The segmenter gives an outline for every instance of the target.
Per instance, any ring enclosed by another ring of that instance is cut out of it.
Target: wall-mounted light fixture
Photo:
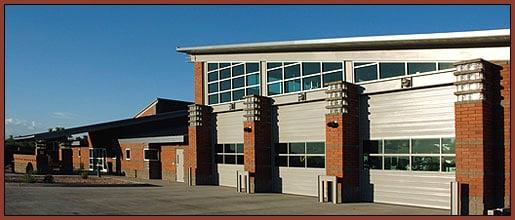
[[[297,98],[298,96],[298,102],[301,102],[306,101],[306,93],[304,92],[300,93],[299,92]]]
[[[410,77],[405,77],[407,78],[402,78],[401,81],[401,88],[411,88],[412,86],[412,78]]]
[[[228,110],[234,110],[235,108],[235,103],[229,103],[228,108]]]
[[[244,127],[243,131],[244,129],[244,132],[251,132],[252,130],[252,128],[250,127]]]
[[[327,126],[333,128],[337,128],[339,124],[338,123],[337,121],[332,121],[330,122],[329,123],[328,121]]]

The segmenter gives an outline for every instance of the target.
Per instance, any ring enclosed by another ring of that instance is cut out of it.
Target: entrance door
[[[184,158],[183,149],[177,149],[176,152],[176,181],[179,182],[184,182]]]
[[[89,170],[91,171],[95,171],[99,168],[101,172],[106,172],[108,171],[107,166],[106,149],[104,148],[90,148],[89,159]]]

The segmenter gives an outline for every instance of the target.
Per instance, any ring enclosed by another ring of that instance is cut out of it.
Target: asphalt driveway
[[[443,210],[370,203],[333,204],[326,203],[322,204],[317,202],[317,198],[282,194],[251,194],[237,193],[234,188],[214,186],[203,186],[189,187],[181,183],[172,183],[160,181],[149,181],[160,186],[150,187],[59,187],[10,183],[5,183],[5,215],[12,215],[448,215],[449,211]]]

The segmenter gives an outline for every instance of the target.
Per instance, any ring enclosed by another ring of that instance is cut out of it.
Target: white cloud
[[[34,121],[35,120],[28,120],[13,118],[6,118],[5,121],[5,134],[7,138],[10,135],[16,136],[20,135],[24,135],[31,134],[37,131],[44,130],[42,123]]]
[[[75,114],[66,112],[52,112],[51,115],[52,118],[61,119],[74,119],[79,115]]]

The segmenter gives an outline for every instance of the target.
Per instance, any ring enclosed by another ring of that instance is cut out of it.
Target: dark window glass
[[[232,69],[232,74],[233,78],[235,76],[243,75],[244,73],[244,66],[242,63],[241,65],[233,66]]]
[[[409,152],[409,140],[384,140],[384,150],[385,154],[391,153],[392,154],[408,154]]]
[[[289,156],[289,167],[305,167],[305,156]]]
[[[208,85],[208,92],[210,93],[219,91],[218,90],[218,83],[212,83]]]
[[[380,156],[369,156],[368,159],[368,165],[370,169],[382,169],[382,157]]]
[[[439,137],[434,139],[412,139],[412,153],[415,154],[439,154],[440,152],[440,141]]]
[[[259,83],[259,74],[255,74],[251,75],[248,75],[246,76],[247,86],[254,85],[260,84]]]
[[[300,64],[296,64],[298,65],[289,66],[284,68],[284,78],[287,79],[297,77],[301,76],[300,75]]]
[[[436,71],[436,63],[408,63],[408,74],[412,74],[421,73],[425,72]]]
[[[367,154],[378,154],[382,153],[382,141],[380,140],[365,140],[364,143],[364,153]]]
[[[220,63],[219,66],[219,68],[222,68],[230,66],[230,63]]]
[[[303,75],[307,75],[314,74],[322,72],[321,71],[320,63],[318,62],[304,62],[303,61],[302,66]]]
[[[325,157],[323,156],[308,156],[307,159],[307,167],[318,168],[324,168],[325,166]]]
[[[455,172],[456,168],[455,159],[455,157],[444,156],[443,158],[442,156],[442,172]]]
[[[364,65],[372,64],[372,62],[354,62],[354,67],[356,67]]]
[[[275,68],[278,67],[282,66],[282,63],[280,62],[271,62],[267,63],[267,69]]]
[[[338,70],[342,69],[342,63],[340,62],[325,62],[323,63],[322,64],[322,71],[325,72],[336,70]]]
[[[223,91],[231,89],[231,80],[224,80],[226,81],[221,81],[220,84],[220,88],[219,86],[220,91]]]
[[[324,85],[331,82],[342,81],[343,79],[343,72],[341,71],[331,73],[323,74],[323,79]]]
[[[212,71],[213,70],[218,69],[218,63],[208,63],[208,71]]]
[[[257,63],[246,63],[246,73],[251,73],[259,71],[259,64]]]
[[[287,144],[285,143],[279,143],[275,145],[276,147],[275,149],[277,154],[285,154],[289,153],[287,151]]]
[[[276,69],[274,70],[268,71],[268,82],[272,82],[280,80],[282,80],[282,69]]]
[[[232,92],[233,96],[233,101],[235,101],[243,99],[243,98],[245,95],[245,90],[243,89],[239,89],[241,90],[236,90]]]
[[[253,87],[251,88],[247,88],[246,91],[247,95],[259,95],[260,93],[259,87]]]
[[[355,75],[355,82],[360,82],[372,80],[376,80],[377,78],[377,65],[372,65],[370,66],[362,67],[354,69]]]
[[[236,156],[234,155],[224,155],[224,163],[227,164],[236,164]]]
[[[236,153],[236,145],[234,144],[224,144],[225,151],[223,152],[228,153]]]
[[[232,80],[233,86],[233,88],[239,88],[244,86],[244,77],[238,77],[240,78],[235,78]]]
[[[379,64],[380,74],[380,78],[388,78],[392,77],[405,75],[405,64],[403,63],[381,63]]]
[[[225,68],[227,69],[220,70],[220,79],[225,79],[230,77],[231,75],[231,69],[229,68]]]
[[[323,142],[309,142],[307,143],[306,144],[306,153],[309,154],[325,154],[325,143]]]
[[[290,65],[296,63],[294,62],[284,62],[283,65],[284,66]]]
[[[126,150],[126,159],[130,159],[131,157],[131,151],[130,150]],[[79,152],[80,154],[80,151]]]
[[[303,79],[303,90],[307,90],[319,88],[321,87],[321,80],[320,76],[313,76],[311,77],[307,77]]]
[[[236,144],[236,153],[243,153],[244,151],[244,145],[242,144]]]
[[[454,68],[453,63],[447,62],[439,62],[438,65],[438,69],[441,70],[449,69]]]
[[[305,143],[290,143],[289,148],[290,146],[289,153],[290,154],[305,154]]]
[[[276,83],[268,85],[268,95],[272,95],[281,94],[282,92],[282,91],[281,87],[282,83]]]
[[[226,93],[221,93],[220,96],[220,103],[226,102],[230,102],[231,100],[231,92],[224,92]]]
[[[300,91],[301,87],[300,83],[300,79],[296,79],[298,80],[294,80],[286,81],[285,84],[285,89],[284,87],[285,93],[296,92],[296,91]]]
[[[223,164],[223,155],[216,155],[216,162],[220,164]]]
[[[223,153],[223,145],[221,144],[216,144],[215,147],[216,149],[216,153]]]
[[[145,150],[144,152],[144,156],[146,160],[158,160],[158,151],[156,150]]]
[[[237,162],[236,164],[244,164],[244,155],[238,155],[236,156]]]
[[[416,156],[412,157],[412,166],[411,166],[413,171],[439,171],[440,163],[439,157],[427,157],[419,156]]]
[[[443,138],[442,141],[442,154],[454,154],[455,152],[455,139],[453,138]]]
[[[286,167],[287,165],[287,156],[277,156],[276,159],[276,165],[278,166],[282,166]]]
[[[216,71],[208,73],[208,81],[210,82],[218,80],[218,71]]]
[[[210,104],[214,104],[218,103],[218,94],[213,94],[215,95],[209,95],[208,98],[208,103]]]
[[[384,159],[384,169],[387,170],[408,170],[409,168],[409,157],[405,156],[385,156]]]

